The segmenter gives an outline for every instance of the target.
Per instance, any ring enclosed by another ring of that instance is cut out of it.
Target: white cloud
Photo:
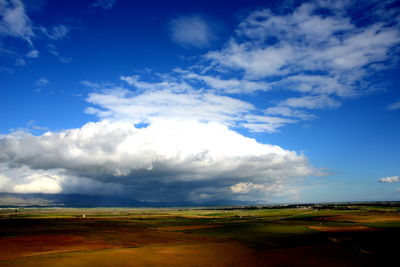
[[[19,0],[0,0],[0,35],[6,35],[15,37],[20,38],[32,45],[31,39],[34,35],[32,28],[32,23],[25,11],[23,3]]]
[[[381,178],[380,177],[379,182],[386,183],[400,182],[400,176],[390,176],[388,177]]]
[[[15,65],[18,66],[25,66],[26,65],[26,61],[22,58],[17,58],[19,59],[16,59]]]
[[[172,40],[176,43],[184,47],[189,48],[187,47],[204,48],[210,46],[212,42],[216,39],[216,30],[214,25],[201,16],[197,15],[191,15],[187,16],[182,16],[172,19],[169,23],[169,28]]]
[[[280,198],[284,198],[292,200],[294,194],[298,193],[298,189],[290,188],[290,186],[286,186],[283,184],[278,183],[272,184],[257,184],[250,182],[240,182],[230,187],[231,191],[237,199],[244,200],[243,196],[249,195],[255,196],[255,199],[262,199],[263,196],[266,195],[272,196]]]
[[[65,180],[66,178],[61,170],[58,169],[48,170],[39,169],[33,170],[27,166],[8,166],[8,163],[1,160],[0,167],[0,172],[2,173],[0,176],[0,192],[23,193],[57,193],[61,192],[61,182]]]
[[[41,91],[49,84],[49,80],[45,78],[42,78],[38,79],[35,83],[35,87],[36,87],[34,91],[36,92],[40,92]]]
[[[240,182],[242,183],[238,183],[230,187],[231,191],[235,193],[247,193],[252,190],[259,189],[264,189],[265,187],[264,185],[256,184],[249,182]]]
[[[272,83],[270,87],[277,88],[298,92],[305,94],[309,94],[336,95],[342,98],[353,96],[355,93],[351,85],[341,83],[340,81],[341,77],[333,75],[329,76],[305,74],[299,74],[297,75],[293,75]]]
[[[111,90],[103,93],[91,93],[88,98],[88,102],[101,107],[102,111],[96,114],[100,117],[108,119],[130,121],[135,124],[144,123],[149,123],[160,118],[164,119],[171,118],[178,120],[215,121],[233,125],[234,121],[241,120],[241,114],[246,113],[254,108],[251,104],[235,99],[227,97],[214,95],[209,93],[195,91],[180,93],[167,90],[150,91],[136,96],[127,90]]]
[[[209,52],[206,56],[207,58],[220,65],[236,69],[243,70],[249,78],[261,78],[266,76],[279,75],[285,74],[287,65],[290,59],[294,57],[292,49],[289,45],[274,46],[262,48],[263,47],[255,47],[249,43],[238,44],[232,40],[225,49],[221,51],[217,51]]]
[[[270,115],[277,115],[285,117],[298,119],[305,120],[311,120],[316,118],[316,116],[308,112],[308,110],[322,109],[331,108],[336,108],[340,106],[340,102],[332,98],[325,95],[315,95],[313,96],[291,97],[277,103],[277,106],[265,109],[265,114]],[[280,127],[284,125],[294,121],[288,121],[287,123],[283,122]]]
[[[287,124],[294,123],[298,122],[297,121],[293,119],[269,116],[261,115],[249,114],[244,116],[245,122],[240,123],[240,126],[247,128],[252,131],[255,132],[275,132],[281,127]]]
[[[48,29],[44,27],[40,27],[40,29],[44,34],[47,37],[52,40],[59,40],[63,39],[67,37],[70,31],[70,26],[61,24],[53,26],[49,29]]]
[[[187,83],[165,79],[161,82],[148,83],[140,81],[138,76],[124,76],[120,78],[140,91],[132,91],[118,87],[104,90],[89,94],[87,101],[98,107],[86,109],[89,114],[94,114],[103,119],[107,119],[117,121],[128,121],[135,124],[150,123],[159,119],[171,119],[181,121],[217,122],[232,127],[244,127],[257,132],[264,131],[273,132],[285,124],[296,122],[293,120],[265,115],[250,103],[231,97],[215,94],[214,92],[205,90],[196,90]]]
[[[215,198],[267,197],[272,194],[296,193],[295,189],[287,190],[289,184],[299,178],[319,174],[308,164],[306,156],[276,146],[260,143],[231,130],[240,127],[255,132],[274,132],[284,125],[315,118],[310,110],[340,107],[339,100],[361,94],[369,85],[366,78],[377,71],[377,64],[384,65],[395,57],[393,48],[399,44],[398,21],[357,24],[345,11],[347,5],[336,5],[334,12],[323,14],[316,12],[318,4],[305,3],[287,15],[277,15],[268,10],[253,11],[240,25],[235,35],[222,49],[208,52],[196,66],[166,74],[158,74],[159,82],[144,81],[138,76],[121,76],[122,86],[84,81],[80,83],[95,90],[86,97],[90,105],[85,112],[99,117],[101,122],[85,124],[82,128],[50,132],[37,136],[21,132],[0,136],[0,191],[15,192],[130,194],[134,198],[146,200],[207,200]],[[183,47],[208,47],[216,37],[214,25],[199,16],[181,16],[170,21],[171,38]],[[68,36],[69,27],[59,25],[42,31],[53,41]],[[49,45],[48,50],[62,62],[71,62],[70,58],[61,57],[54,45]],[[116,1],[98,1],[93,5],[109,10]],[[284,90],[286,99],[276,101],[273,91]],[[33,48],[26,57],[34,58],[38,56],[38,51]],[[398,181],[398,176],[379,179],[383,182]],[[1,13],[9,1],[0,0]],[[28,31],[17,38],[33,38]],[[44,77],[37,85],[45,86],[49,83]],[[235,98],[238,94],[247,94],[244,99]],[[0,31],[4,34],[5,25],[2,21]],[[25,14],[26,26],[32,23]],[[254,106],[246,99],[256,99]],[[271,99],[263,95],[270,94]]]
[[[398,101],[391,104],[386,107],[387,110],[396,110],[400,109],[400,100],[398,100]]]
[[[140,76],[136,75],[132,75],[134,76],[121,76],[120,79],[130,85],[134,87],[143,91],[144,91],[167,90],[178,93],[193,90],[192,86],[191,86],[183,81],[177,81],[177,79],[171,76],[164,75],[161,82],[145,82],[140,80]]]
[[[26,55],[26,57],[31,58],[38,58],[39,56],[39,51],[35,49],[33,49],[29,51]]]
[[[50,44],[50,45],[47,46],[48,48],[49,53],[53,54],[60,62],[65,63],[70,63],[72,60],[72,58],[66,57],[61,56],[59,52],[57,50],[55,45]]]
[[[289,98],[283,101],[278,104],[279,106],[288,107],[299,108],[314,109],[331,108],[335,108],[341,105],[340,104],[339,102],[327,96],[321,95],[319,96],[308,96]]]
[[[23,66],[27,64],[26,58],[30,59],[39,58],[39,51],[35,49],[33,41],[34,38],[39,38],[44,36],[49,39],[54,40],[59,40],[64,38],[68,35],[70,28],[68,25],[58,25],[48,28],[38,25],[31,20],[28,15],[25,8],[24,2],[20,0],[0,0],[0,46],[2,45],[1,40],[2,37],[11,37],[25,41],[27,43],[30,50],[27,52],[12,51],[12,55],[17,58],[15,62],[19,66]],[[54,48],[49,51],[58,57],[61,62],[68,62],[72,60],[69,58],[61,57]],[[0,54],[5,51],[9,52],[13,49],[0,49]]]
[[[14,70],[9,68],[1,67],[0,65],[0,73],[3,73],[10,74],[14,73]]]
[[[4,187],[5,189],[8,182],[9,184],[10,179],[6,176],[4,174],[0,173],[0,188],[4,189]]]
[[[297,118],[305,120],[309,120],[317,118],[314,115],[302,110],[294,109],[290,107],[285,107],[279,106],[281,107],[271,107],[266,109],[265,112],[267,114],[275,115],[279,115],[285,117],[290,117]]]
[[[292,12],[284,15],[278,15],[269,10],[260,10],[252,12],[247,18],[240,23],[236,36],[229,41],[225,48],[207,53],[204,57],[211,61],[213,71],[241,71],[247,80],[272,79],[271,89],[282,89],[314,94],[335,94],[341,97],[347,97],[356,95],[367,89],[370,85],[365,78],[376,73],[376,64],[393,60],[396,54],[394,48],[400,44],[400,32],[398,22],[395,18],[391,20],[388,12],[374,23],[365,24],[361,26],[355,23],[345,10],[332,10],[332,6],[325,4],[324,8],[331,9],[332,13],[322,14],[317,12],[321,2],[304,3]],[[345,9],[349,6],[341,5]],[[386,9],[380,9],[384,13]]]
[[[35,85],[38,87],[44,87],[48,85],[49,83],[48,79],[44,78],[42,78],[38,79],[35,83]]]
[[[0,183],[0,191],[11,192],[80,192],[79,182],[86,184],[90,181],[97,185],[96,190],[110,185],[140,199],[154,200],[158,198],[183,199],[193,196],[191,192],[212,194],[212,190],[206,189],[211,185],[229,197],[232,192],[229,187],[244,181],[266,187],[288,183],[297,178],[315,174],[315,170],[309,165],[305,156],[271,145],[259,143],[253,139],[245,137],[218,123],[180,122],[169,120],[159,120],[144,128],[135,128],[131,123],[109,122],[89,123],[78,129],[65,130],[60,132],[48,132],[40,136],[34,136],[27,133],[14,133],[0,137],[0,161],[4,183]],[[160,191],[165,191],[160,196]]]
[[[59,177],[47,176],[42,176],[35,173],[27,177],[28,182],[24,184],[17,185],[15,186],[13,191],[17,193],[60,193],[62,189],[58,181]]]
[[[103,87],[102,84],[89,81],[85,80],[84,80],[79,83],[90,88],[95,89],[101,88]]]
[[[256,92],[257,91],[267,91],[271,89],[271,85],[265,82],[256,81],[258,82],[244,80],[240,80],[235,78],[229,79],[223,79],[207,75],[199,75],[193,72],[186,72],[183,78],[191,80],[195,80],[202,81],[212,88],[210,89],[215,89],[221,93],[232,94],[238,93],[239,94]]]
[[[358,96],[375,89],[378,85],[372,84],[369,80],[396,61],[396,49],[400,43],[399,21],[394,12],[388,11],[387,4],[376,4],[369,12],[367,6],[341,1],[318,1],[316,2],[305,2],[291,12],[283,14],[276,14],[267,9],[253,11],[239,25],[235,34],[222,49],[208,52],[202,58],[206,61],[192,67],[190,71],[180,70],[181,78],[191,84],[197,81],[206,84],[205,88],[210,88],[220,94],[256,94],[260,92],[285,91],[293,95],[295,93],[301,95],[289,96],[284,100],[268,99],[270,103],[276,103],[275,107],[263,102],[266,115],[292,118],[292,120],[282,121],[274,129],[299,120],[307,120],[317,118],[309,111],[315,109],[338,108],[344,99]],[[348,9],[362,10],[375,19],[360,24]],[[246,122],[241,125],[250,128],[254,131],[264,131],[270,127],[254,125],[250,122]],[[397,102],[387,106],[388,110],[397,108]]]

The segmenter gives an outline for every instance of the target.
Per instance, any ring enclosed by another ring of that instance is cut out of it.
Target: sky
[[[391,0],[337,1],[257,1],[206,1],[49,0],[0,0],[0,192],[11,193],[79,194],[92,195],[125,196],[144,201],[190,201],[196,203],[219,200],[256,201],[262,203],[400,200],[400,72],[399,59],[400,37],[400,2]]]

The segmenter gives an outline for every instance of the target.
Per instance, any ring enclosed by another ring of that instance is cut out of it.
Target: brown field
[[[371,207],[370,209],[349,211],[331,210],[318,211],[314,210],[280,209],[234,210],[225,211],[213,210],[183,210],[163,209],[159,210],[133,209],[60,209],[0,210],[0,266],[396,266],[397,245],[400,235],[400,214],[398,210],[383,211],[378,208]]]
[[[220,225],[186,225],[184,226],[173,226],[163,227],[157,228],[157,230],[164,231],[180,231],[191,230],[202,229],[218,227]]]
[[[345,221],[363,223],[383,222],[392,221],[400,221],[400,216],[396,215],[378,214],[374,215],[345,215],[335,216],[327,218],[317,218],[317,220],[319,220],[323,219],[331,221],[340,221],[344,222]]]
[[[0,239],[0,243],[1,251],[0,260],[16,258],[43,254],[64,252],[84,250],[96,250],[116,247],[111,244],[104,242],[100,240],[90,239],[78,236],[62,234],[43,234],[39,235],[31,235],[11,237],[7,237]]]
[[[373,231],[380,230],[377,228],[373,228],[365,226],[309,226],[310,229],[316,230],[324,232],[342,232],[361,231]]]

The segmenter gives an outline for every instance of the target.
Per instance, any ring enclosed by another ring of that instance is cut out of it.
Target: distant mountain
[[[147,207],[182,207],[205,206],[220,206],[233,205],[237,206],[244,205],[255,205],[261,203],[255,202],[249,202],[230,200],[218,200],[198,203],[198,202],[183,201],[165,202],[158,202],[140,201],[132,198],[126,197],[107,196],[95,195],[69,194],[46,194],[40,193],[28,194],[6,193],[0,193],[0,207],[78,207]]]
[[[27,206],[66,207],[123,207],[140,206],[142,203],[139,201],[130,198],[122,197],[108,196],[92,195],[70,194],[44,194],[40,193],[28,194],[0,193],[0,206]]]

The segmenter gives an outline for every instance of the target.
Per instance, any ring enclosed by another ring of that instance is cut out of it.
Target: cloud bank
[[[127,194],[141,200],[197,200],[214,199],[219,197],[234,198],[236,193],[250,192],[254,189],[258,191],[257,197],[266,196],[282,189],[284,184],[305,176],[316,174],[315,170],[310,166],[305,156],[276,146],[259,143],[253,139],[245,137],[218,123],[180,122],[161,119],[144,128],[136,128],[131,123],[109,122],[88,123],[81,128],[48,133],[38,136],[18,132],[4,136],[0,140],[0,165],[2,169],[0,179],[0,191],[24,193],[42,192],[47,193],[88,193],[88,189],[84,185],[90,185],[89,193]],[[245,189],[239,189],[241,183],[246,183]]]

